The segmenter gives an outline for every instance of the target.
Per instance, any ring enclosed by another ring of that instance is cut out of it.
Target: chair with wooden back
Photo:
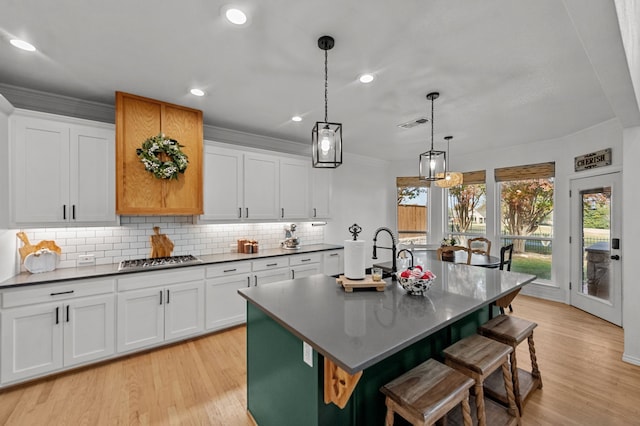
[[[477,237],[475,238],[468,239],[467,244],[469,249],[472,253],[479,254],[483,254],[489,257],[491,246],[491,241],[484,237]]]
[[[467,257],[466,264],[470,265],[471,257],[471,251],[467,247],[459,246],[453,246],[442,246],[437,249],[437,259],[443,262],[443,254],[446,261],[447,259],[447,254],[451,254],[449,255],[453,257],[447,261],[454,261],[455,257],[455,251],[463,251],[467,253]]]
[[[513,252],[514,247],[513,243],[508,245],[501,247],[500,254],[500,264],[499,269],[502,270],[511,271]],[[511,303],[518,293],[519,293],[520,289],[518,289],[508,294],[497,300],[496,300],[495,304],[500,308],[501,315],[505,313],[505,308],[509,307],[510,312],[513,312],[513,307],[512,309]]]

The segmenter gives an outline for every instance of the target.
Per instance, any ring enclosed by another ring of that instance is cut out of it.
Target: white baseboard
[[[631,356],[623,353],[622,359],[623,361],[631,364],[640,366],[640,358]]]

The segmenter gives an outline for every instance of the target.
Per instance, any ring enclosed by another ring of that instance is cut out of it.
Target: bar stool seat
[[[430,359],[381,387],[380,391],[387,396],[385,402],[387,409],[385,425],[390,426],[394,424],[394,413],[396,413],[414,425],[431,425],[444,416],[453,408],[460,404],[462,408],[464,426],[472,426],[469,402],[469,390],[474,384],[473,380],[449,367],[433,359]]]
[[[508,315],[499,315],[478,328],[478,332],[482,335],[513,347],[513,351],[510,356],[510,361],[515,400],[521,415],[527,397],[536,389],[542,389],[542,381],[537,361],[533,335],[533,330],[537,327],[537,323]],[[505,392],[499,384],[500,378],[492,375],[485,383],[485,390],[487,395],[503,403],[508,403]],[[517,367],[516,347],[526,339],[528,342],[531,365],[531,372],[522,369]]]
[[[474,380],[475,401],[477,421],[480,426],[509,425],[520,424],[520,416],[515,402],[508,355],[513,351],[513,347],[479,335],[473,335],[459,341],[444,349],[445,361],[447,365],[461,372]],[[509,405],[506,409],[497,403],[484,399],[483,384],[489,376],[501,368],[505,390],[508,397]]]

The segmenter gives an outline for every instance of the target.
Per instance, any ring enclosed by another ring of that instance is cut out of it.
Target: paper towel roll
[[[345,277],[349,279],[365,279],[365,241],[361,240],[354,241],[352,240],[344,240],[344,259]]]

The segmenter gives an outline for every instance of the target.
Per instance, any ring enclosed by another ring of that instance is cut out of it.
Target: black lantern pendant
[[[427,99],[431,101],[431,146],[429,151],[420,154],[419,161],[419,179],[427,181],[437,181],[443,179],[445,175],[446,157],[445,151],[435,150],[433,145],[434,133],[434,100],[439,97],[439,92],[432,92],[427,95]]]
[[[324,122],[317,122],[312,130],[312,159],[314,168],[336,168],[342,164],[342,123],[336,123],[328,122],[328,52],[334,45],[334,38],[325,35],[318,39],[318,47],[325,51],[325,113]]]

